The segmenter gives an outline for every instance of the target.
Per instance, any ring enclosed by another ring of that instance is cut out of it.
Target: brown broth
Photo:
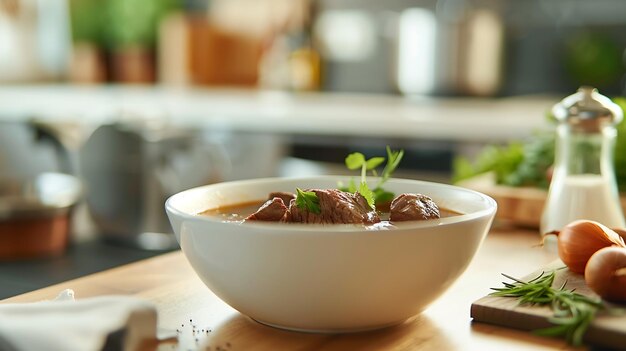
[[[264,201],[253,201],[220,207],[213,209],[209,209],[199,213],[199,215],[214,217],[216,217],[224,221],[231,222],[241,222],[248,216],[258,210],[259,208],[266,200]],[[450,217],[452,216],[461,215],[461,213],[440,207],[439,209],[440,213],[440,218]],[[387,212],[379,213],[381,220],[388,221],[389,213]]]
[[[213,209],[209,209],[199,213],[201,215],[220,218],[225,221],[234,221],[232,222],[242,221],[248,216],[253,213],[257,211],[259,208],[265,201],[251,201],[237,204],[224,206]]]

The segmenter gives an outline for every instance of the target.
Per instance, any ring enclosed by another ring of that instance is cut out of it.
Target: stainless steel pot
[[[396,79],[398,88],[403,94],[432,95],[451,95],[492,96],[499,92],[502,79],[505,32],[503,20],[497,10],[487,7],[476,7],[465,1],[438,1],[436,5],[408,8],[401,12],[398,22],[397,74]]]
[[[167,125],[145,121],[121,122],[99,126],[88,139],[80,153],[80,169],[87,188],[87,203],[90,214],[100,234],[106,239],[113,242],[151,250],[162,250],[178,247],[164,212],[163,204],[168,197],[184,189],[220,180],[215,178],[210,169],[211,159],[193,131],[177,129]]]

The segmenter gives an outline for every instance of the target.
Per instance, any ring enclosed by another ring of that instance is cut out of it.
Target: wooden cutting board
[[[553,314],[549,307],[533,306],[519,306],[517,298],[486,296],[474,302],[471,306],[471,316],[475,321],[499,325],[512,328],[531,331],[551,326],[548,320]],[[626,349],[626,305],[606,304],[614,313],[601,312],[593,321],[584,337],[585,342],[594,345],[619,349]],[[567,269],[558,269],[565,266],[561,261],[557,260],[549,265],[521,279],[528,280],[536,277],[543,272],[548,272],[557,269],[554,286],[561,286],[565,280],[567,289],[574,289],[581,294],[597,297],[586,285],[583,276],[571,272]]]
[[[499,185],[495,183],[495,178],[493,174],[487,173],[473,178],[462,181],[458,185],[481,192],[490,196],[498,203],[498,210],[496,214],[497,219],[504,220],[514,224],[532,228],[539,228],[540,221],[543,209],[547,196],[547,191],[543,189],[528,187],[515,187]],[[621,200],[622,208],[626,211],[626,197],[622,195]]]

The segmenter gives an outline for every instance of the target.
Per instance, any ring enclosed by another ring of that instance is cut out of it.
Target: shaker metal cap
[[[594,132],[598,131],[604,126],[608,124],[614,125],[620,123],[623,118],[623,112],[621,108],[607,97],[599,93],[597,89],[589,86],[581,86],[576,93],[565,98],[554,106],[552,110],[553,114],[560,123],[567,123],[582,131],[589,132]]]

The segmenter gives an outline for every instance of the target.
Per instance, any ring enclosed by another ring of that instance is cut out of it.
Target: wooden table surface
[[[450,289],[424,312],[401,325],[376,331],[341,335],[312,334],[285,331],[261,325],[242,315],[217,298],[197,277],[181,252],[174,252],[66,282],[7,299],[1,302],[29,302],[53,298],[63,289],[73,289],[78,299],[93,296],[112,294],[133,295],[151,301],[157,306],[160,331],[177,335],[179,341],[161,342],[157,350],[312,350],[541,350],[569,349],[561,339],[542,338],[528,333],[480,323],[472,323],[470,316],[470,303],[490,292],[489,288],[501,286],[502,272],[515,276],[523,276],[554,260],[557,256],[555,251],[539,246],[540,240],[536,230],[500,227],[491,231],[468,269]],[[192,324],[201,332],[194,334]]]

